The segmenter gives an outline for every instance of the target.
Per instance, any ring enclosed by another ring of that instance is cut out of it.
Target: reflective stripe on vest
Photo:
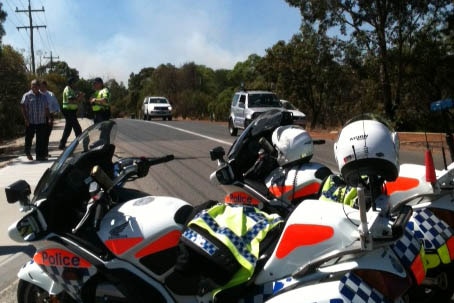
[[[240,264],[247,272],[245,279],[251,276],[254,270],[256,261],[259,256],[259,247],[260,241],[264,239],[267,233],[279,223],[283,221],[282,218],[275,214],[269,215],[253,207],[247,206],[219,204],[198,214],[194,219],[189,222],[188,226],[195,225],[203,228],[210,234],[224,244],[232,253]],[[203,243],[200,242],[195,244],[204,246],[204,250],[210,253],[210,249],[214,249],[210,243]],[[192,232],[182,234],[189,239],[194,240],[197,236]]]
[[[451,261],[451,255],[454,255],[454,252],[450,251],[450,247],[446,244],[451,241],[454,236],[454,230],[445,222],[441,220],[428,209],[422,209],[420,210],[415,210],[408,225],[414,232],[416,237],[424,241],[424,246],[426,250],[427,258],[428,267],[431,268],[438,266],[437,261],[432,259],[435,257],[429,252],[427,250],[435,250],[439,257],[441,262],[448,265]]]
[[[105,99],[109,104],[110,100],[110,94],[109,90],[105,87],[104,88],[94,93],[93,97],[97,99]],[[105,110],[107,110],[111,107],[108,105],[104,105],[94,104],[96,105],[92,105],[92,111],[95,112]]]
[[[76,94],[74,90],[68,86],[66,86],[63,92],[62,103],[62,108],[66,110],[77,110],[78,108],[78,104],[70,103],[69,102],[70,99],[76,99]]]
[[[323,201],[327,201],[338,202],[354,207],[356,201],[357,195],[357,191],[355,187],[351,187],[344,183],[340,176],[332,175],[325,180],[322,189],[321,194],[319,199]]]

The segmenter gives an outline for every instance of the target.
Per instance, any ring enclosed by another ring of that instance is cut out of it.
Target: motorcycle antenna
[[[426,177],[426,181],[431,183],[432,185],[435,184],[436,180],[436,176],[434,164],[432,154],[430,149],[429,142],[427,137],[427,133],[425,132],[426,147],[425,156]]]
[[[443,159],[444,169],[447,170],[447,162],[445,150],[444,141],[442,137],[442,134],[440,133],[441,148],[442,154]]]

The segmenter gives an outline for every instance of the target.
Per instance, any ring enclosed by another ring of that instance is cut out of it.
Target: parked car
[[[287,110],[288,111],[292,112],[294,124],[300,125],[301,126],[305,128],[307,123],[307,119],[305,114],[302,112],[295,106],[290,102],[286,100],[282,100],[281,98],[280,102],[281,101],[283,108]]]
[[[259,115],[264,112],[274,108],[283,108],[279,99],[274,92],[253,90],[255,91],[240,91],[235,93],[232,99],[230,113],[228,123],[228,127],[230,135],[235,136],[237,135],[238,129],[244,129]]]
[[[164,97],[148,96],[144,98],[142,107],[143,117],[144,120],[151,120],[151,118],[161,118],[164,120],[172,120],[172,107],[168,99]]]

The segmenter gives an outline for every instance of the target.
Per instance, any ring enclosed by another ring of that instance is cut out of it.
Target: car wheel
[[[147,120],[147,116],[144,112],[143,119],[143,120]]]
[[[172,120],[172,116],[168,116],[167,118],[170,122]]]
[[[150,121],[151,120],[151,116],[149,115],[147,115],[147,120]]]
[[[230,135],[232,136],[236,136],[238,132],[238,128],[235,128],[233,123],[232,119],[229,119],[228,127]]]

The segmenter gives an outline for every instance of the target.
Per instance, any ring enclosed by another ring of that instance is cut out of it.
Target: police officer
[[[59,149],[64,149],[68,138],[72,130],[74,130],[75,136],[79,136],[82,132],[82,130],[77,118],[77,113],[80,99],[83,99],[84,95],[82,92],[76,92],[73,86],[77,80],[74,78],[70,78],[63,92],[62,103],[62,112],[64,116],[65,120],[65,125],[61,140],[60,139]]]
[[[104,86],[102,78],[96,77],[93,82],[93,87],[95,91],[90,100],[94,117],[94,122],[95,124],[100,122],[105,121],[110,119],[110,92],[108,88]]]

